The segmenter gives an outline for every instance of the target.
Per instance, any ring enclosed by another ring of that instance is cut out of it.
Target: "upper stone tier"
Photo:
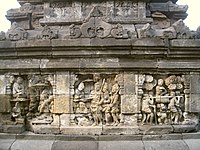
[[[28,3],[37,3],[52,2],[56,2],[65,1],[67,0],[19,0],[17,1],[21,4]],[[175,3],[179,0],[132,0],[134,2],[135,1],[139,1],[152,2],[156,2],[163,3],[161,2],[166,3],[164,2],[173,1],[171,2]],[[73,0],[69,0],[67,1],[72,1]],[[94,0],[89,0],[92,1],[96,1]],[[86,0],[82,0],[84,2]],[[80,1],[82,1],[80,0],[78,0]],[[95,0],[97,1],[99,0]]]
[[[89,39],[99,38],[103,39],[108,38],[114,38],[117,44],[117,39],[138,39],[145,38],[178,39],[176,38],[192,39],[200,37],[200,29],[196,32],[190,31],[188,27],[186,27],[183,21],[187,16],[188,5],[180,5],[176,4],[176,0],[166,1],[168,0],[101,0],[99,1],[95,0],[85,1],[75,0],[71,1],[57,0],[18,0],[21,4],[20,8],[7,10],[7,19],[11,21],[12,25],[10,29],[7,33],[0,33],[0,40],[5,40],[5,39],[13,41],[35,39],[80,39],[91,38]]]

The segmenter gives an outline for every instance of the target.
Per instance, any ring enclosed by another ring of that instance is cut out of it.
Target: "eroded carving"
[[[31,5],[30,3],[26,3],[24,4],[20,7],[20,11],[23,12],[24,12],[33,13],[31,12],[35,9],[34,5]]]
[[[28,32],[26,31],[22,28],[15,22],[13,22],[11,26],[11,27],[6,34],[7,34],[7,38],[11,40],[12,41],[24,40],[28,38]]]
[[[48,26],[46,24],[41,32],[41,35],[38,35],[38,38],[41,39],[51,39],[49,40],[53,39],[57,39],[58,37],[58,31],[55,31],[53,30]]]
[[[0,41],[5,40],[6,39],[6,35],[5,32],[1,31],[0,34]]]

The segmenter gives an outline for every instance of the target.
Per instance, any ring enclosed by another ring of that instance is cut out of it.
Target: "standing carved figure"
[[[172,98],[170,100],[170,104],[169,102],[168,109],[170,110],[171,116],[171,120],[173,124],[177,124],[179,123],[182,116],[182,111],[180,105],[180,99],[176,97],[175,92],[173,91],[171,91],[171,94]]]
[[[40,116],[38,118],[39,120],[48,119],[46,120],[51,120],[52,118],[50,114],[52,110],[52,106],[53,102],[54,99],[52,95],[50,95],[49,91],[50,93],[50,91],[46,89],[44,89],[41,94],[40,97],[40,101],[38,109],[39,111]]]
[[[142,120],[142,124],[146,123],[144,122],[152,124],[153,123],[154,115],[154,109],[155,109],[153,100],[152,96],[148,95],[149,94],[144,94],[144,96],[142,100],[142,114],[143,118]]]
[[[110,100],[111,102],[110,101],[111,114],[113,121],[112,125],[113,125],[117,126],[119,123],[119,107],[120,99],[119,90],[120,88],[118,82],[115,80],[117,79],[115,79],[114,83],[115,82],[112,87],[111,96]]]
[[[110,97],[108,88],[108,84],[106,81],[105,83],[102,90],[100,105],[102,105],[102,112],[104,112],[105,121],[106,125],[109,125],[110,117],[111,119],[111,113],[110,115],[111,111],[110,106],[109,107],[111,100],[110,102]]]
[[[97,125],[102,124],[102,107],[100,105],[100,100],[101,90],[100,81],[99,81],[95,83],[94,87],[94,91],[90,92],[92,93],[92,99],[91,103],[90,108],[94,121],[93,126]]]

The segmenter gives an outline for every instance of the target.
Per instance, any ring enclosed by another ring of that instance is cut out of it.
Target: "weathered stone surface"
[[[151,126],[145,125],[140,127],[139,128],[140,132],[144,134],[154,134],[152,135],[159,134],[157,135],[162,134],[168,134],[173,132],[173,127],[170,125],[155,126]]]
[[[155,150],[161,150],[159,149],[166,150],[172,149],[175,150],[189,150],[189,148],[185,142],[181,140],[161,140],[157,141],[143,141],[144,143],[145,149],[148,150],[154,149]]]
[[[32,129],[34,133],[39,134],[59,134],[60,132],[60,128],[57,126],[43,125],[32,125]]]
[[[69,127],[60,127],[60,130],[62,134],[67,134],[72,135],[70,134],[77,135],[98,135],[102,134],[102,128],[101,126],[97,127],[99,126],[91,127],[85,127],[75,126],[71,126]]]
[[[143,150],[144,148],[143,142],[141,141],[100,141],[99,144],[99,150],[108,150],[106,149],[113,150],[122,150],[120,149],[127,150]]]
[[[133,113],[137,113],[139,110],[138,105],[138,101],[136,95],[136,88],[135,90],[136,82],[136,78],[135,74],[128,73],[124,73],[124,94],[121,98],[122,107],[121,110],[122,108],[122,113],[124,114],[129,113],[127,114]]]
[[[183,20],[186,16],[187,6],[176,4],[177,0],[165,1],[158,0],[146,1],[96,1],[88,2],[56,0],[49,1],[39,0],[19,0],[21,7],[9,10],[6,16],[12,23],[7,33],[0,32],[0,114],[0,132],[11,132],[20,133],[26,129],[38,133],[43,134],[94,135],[118,135],[122,134],[145,135],[148,141],[152,134],[152,139],[170,139],[170,136],[161,136],[162,134],[190,132],[197,131],[199,124],[199,70],[200,28],[193,32],[184,24]],[[141,141],[137,141],[136,146],[126,140],[128,142],[111,143],[110,148],[120,149],[122,145],[131,144],[127,149],[143,149]],[[65,148],[65,144],[71,146],[68,142],[59,144],[60,140],[54,148]],[[100,149],[108,149],[107,144],[103,142]],[[148,150],[155,147],[147,147]]]
[[[22,150],[26,150],[27,148],[31,150],[39,150],[37,149],[49,150],[51,149],[54,142],[55,141],[47,140],[17,140],[12,144],[11,149],[14,150],[18,150],[18,149]]]
[[[103,126],[103,132],[102,133],[107,135],[114,134],[112,135],[119,134],[119,135],[122,134],[122,135],[125,134],[139,134],[139,130],[137,126],[133,127],[125,126],[119,127],[121,126],[117,127],[107,126]]]
[[[200,141],[199,143],[200,140],[198,139],[188,139],[183,141],[188,145],[189,149],[190,150],[198,150],[200,146]]]
[[[55,141],[53,144],[52,148],[50,149],[55,150],[59,150],[57,149],[62,150],[66,149],[75,150],[79,149],[84,150],[97,150],[98,148],[98,143],[95,141]]]
[[[22,133],[26,130],[24,125],[17,124],[19,125],[3,125],[3,132],[8,133],[19,133],[17,134]]]
[[[15,140],[16,139],[1,139],[0,142],[0,148],[1,150],[5,150],[10,149]]]
[[[70,114],[61,114],[60,117],[60,126],[62,127],[66,127],[70,126]]]
[[[66,95],[56,95],[55,99],[54,100],[54,108],[53,112],[55,113],[59,113],[59,114],[63,113],[67,113],[71,112],[70,107],[70,97]]]

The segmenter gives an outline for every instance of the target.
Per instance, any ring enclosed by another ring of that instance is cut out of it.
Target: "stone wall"
[[[178,5],[173,1],[166,2],[157,0],[149,2],[141,1],[104,1],[100,2],[94,1],[89,2],[71,1],[24,1],[19,0],[22,5],[19,9],[8,10],[7,17],[12,24],[7,33],[1,32],[0,37],[0,99],[1,103],[0,110],[0,132],[11,132],[18,133],[28,130],[38,133],[71,134],[152,134],[177,133],[198,131],[200,105],[199,101],[200,71],[200,50],[199,29],[192,31],[182,22],[186,17],[187,6]]]

